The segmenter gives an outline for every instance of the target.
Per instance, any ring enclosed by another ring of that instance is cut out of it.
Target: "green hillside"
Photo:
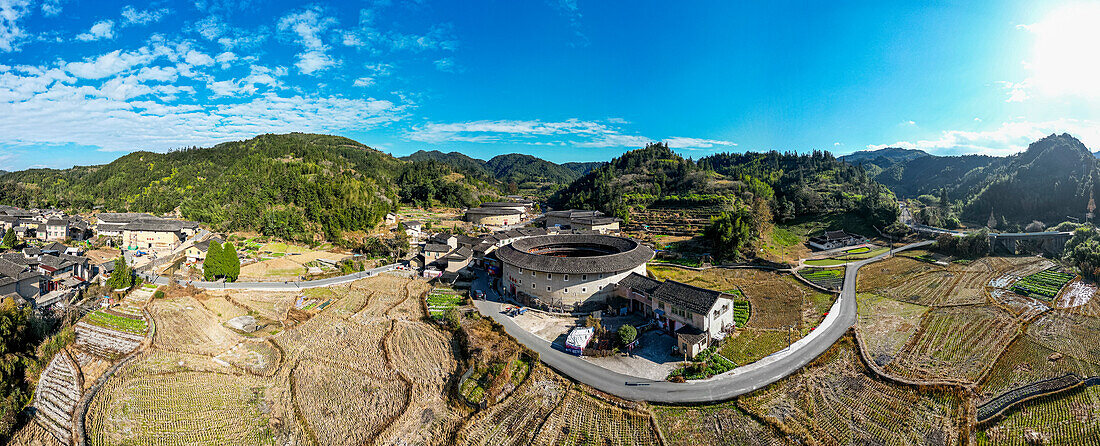
[[[194,148],[166,153],[134,152],[103,166],[80,166],[65,170],[35,169],[0,175],[0,202],[23,207],[53,207],[66,209],[146,212],[162,214],[178,210],[181,217],[211,224],[221,230],[247,229],[295,240],[311,241],[319,238],[338,239],[344,231],[372,230],[385,215],[405,203],[466,206],[476,203],[474,182],[452,182],[453,172],[447,165],[433,161],[405,162],[344,137],[295,133],[283,135],[262,135],[248,140],[224,143],[208,148]]]

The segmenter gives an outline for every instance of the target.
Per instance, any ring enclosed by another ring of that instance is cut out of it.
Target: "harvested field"
[[[243,340],[226,351],[216,356],[215,360],[224,361],[250,373],[263,376],[269,376],[275,373],[281,363],[282,358],[279,350],[270,341],[248,340]]]
[[[89,405],[87,427],[90,445],[177,445],[272,444],[269,422],[265,414],[268,404],[263,397],[267,386],[257,378],[214,373],[190,372],[149,375],[125,371],[111,378]]]
[[[662,280],[673,280],[704,288],[730,293],[740,290],[744,297],[750,301],[753,313],[748,323],[748,328],[781,329],[791,325],[791,321],[801,321],[796,329],[800,330],[804,329],[802,310],[805,301],[814,297],[818,292],[803,284],[789,274],[755,269],[709,269],[699,272],[671,267],[661,266],[651,266],[647,269],[655,277]]]
[[[678,446],[713,445],[781,446],[795,444],[787,437],[773,428],[756,421],[732,402],[717,405],[694,407],[664,406],[653,406],[652,410],[665,436],[667,444]]]
[[[964,264],[952,264],[946,267],[942,267],[906,257],[894,257],[861,269],[857,289],[861,292],[874,292],[893,299],[928,306],[941,306],[982,304],[987,302],[986,286],[1006,286],[1012,281],[1012,277],[1051,265],[1048,260],[1035,257],[988,257]]]
[[[241,267],[239,279],[243,281],[287,280],[296,279],[306,274],[306,268],[301,264],[284,257],[277,257],[279,258],[270,259],[245,265]]]
[[[1100,343],[1096,337],[1100,330],[1100,318],[1069,313],[1063,310],[1048,312],[1028,326],[1027,334],[1038,343],[1057,352],[1094,364],[1100,365]]]
[[[1096,444],[1096,439],[1100,437],[1100,388],[1096,386],[1039,398],[1031,401],[1023,407],[1011,409],[999,420],[977,432],[977,445],[1004,445],[1021,446],[1037,444],[1064,445],[1075,445]]]
[[[68,443],[64,444],[60,442],[50,433],[37,423],[33,422],[29,422],[11,436],[10,444],[14,446],[68,446]]]
[[[1090,302],[1097,291],[1097,286],[1080,280],[1076,280],[1068,285],[1063,293],[1059,297],[1055,303],[1055,308],[1072,308],[1084,306]]]
[[[1029,321],[1041,314],[1049,309],[1047,305],[1040,301],[1030,297],[1019,295],[1003,289],[992,289],[990,293],[992,300],[1017,316],[1020,320]]]
[[[154,345],[160,348],[204,355],[217,355],[231,348],[244,338],[222,325],[216,316],[191,297],[183,297],[169,300],[158,300],[151,305],[149,310],[157,326],[155,334]]]
[[[254,312],[261,317],[275,321],[281,321],[287,319],[287,313],[297,299],[298,293],[286,292],[251,291],[234,291],[209,291],[208,293],[215,296],[221,296]]]
[[[571,385],[568,381],[543,366],[536,366],[530,377],[513,392],[510,397],[472,416],[457,436],[457,444],[468,445],[528,445],[538,432],[542,423],[559,405]]]
[[[906,257],[896,256],[868,265],[860,269],[857,282],[857,291],[861,293],[891,288],[900,283],[909,281],[916,277],[921,275],[944,270],[944,268]]]
[[[873,362],[882,368],[892,362],[905,346],[907,342],[918,330],[922,316],[928,311],[928,307],[896,301],[871,293],[858,294],[857,302],[858,306],[857,318],[861,339],[866,349],[867,360]]]
[[[956,422],[961,401],[952,394],[919,392],[913,389],[890,384],[874,379],[860,362],[851,337],[845,337],[811,365],[792,375],[759,391],[740,398],[737,404],[743,409],[777,426],[783,431],[809,444],[842,445],[852,444],[929,445],[955,444],[959,439],[959,430]]]
[[[1081,377],[1093,376],[1100,372],[1100,366],[1082,361],[1072,356],[1064,355],[1058,357],[1055,351],[1036,342],[1030,336],[1024,335],[1015,340],[999,359],[988,376],[978,388],[979,398],[975,401],[976,405],[983,404],[1001,393],[1039,381],[1059,377],[1069,373],[1074,373]]]
[[[221,323],[240,316],[248,315],[248,310],[230,301],[224,297],[218,296],[210,297],[204,299],[200,298],[199,303],[212,313]]]
[[[600,445],[619,446],[658,445],[659,441],[650,416],[633,410],[621,408],[603,401],[574,388],[568,392],[558,408],[548,417],[532,443],[534,445]]]
[[[900,377],[910,379],[974,383],[1020,332],[1020,322],[1009,313],[997,307],[984,306],[933,308],[922,319],[920,327],[894,360],[886,366],[885,371]]]
[[[320,444],[370,444],[390,422],[405,410],[409,389],[402,381],[373,376],[368,370],[358,370],[348,374],[347,364],[337,364],[310,360],[301,362],[295,367],[291,378],[295,404]]]

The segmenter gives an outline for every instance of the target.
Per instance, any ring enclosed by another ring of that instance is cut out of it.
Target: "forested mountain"
[[[840,160],[853,164],[858,164],[868,162],[883,162],[891,164],[910,160],[931,155],[919,149],[908,149],[889,147],[884,149],[858,151],[850,154],[839,157]]]
[[[665,145],[659,143],[629,152],[594,170],[552,196],[549,204],[555,208],[590,208],[623,218],[640,209],[666,207],[687,208],[723,208],[727,210],[720,219],[726,223],[714,225],[748,245],[772,219],[787,221],[800,217],[857,211],[871,224],[883,227],[896,220],[898,209],[891,192],[868,177],[861,168],[839,161],[827,152],[817,151],[807,154],[770,152],[737,154],[724,153],[707,157],[695,162],[677,155]]]
[[[210,148],[194,148],[166,153],[134,152],[105,165],[80,166],[65,170],[35,169],[0,175],[0,203],[24,207],[54,207],[66,209],[148,212],[162,214],[177,210],[182,217],[208,223],[222,230],[247,229],[295,240],[338,239],[344,231],[372,230],[384,216],[404,203],[468,206],[477,202],[475,181],[454,181],[454,173],[448,165],[434,161],[404,162],[352,140],[334,136],[293,133],[284,135],[262,135],[249,140],[223,143]]]
[[[1066,220],[1068,216],[1083,217],[1090,197],[1096,187],[1097,170],[1100,164],[1092,153],[1078,140],[1068,134],[1052,135],[1030,144],[1026,151],[1006,157],[980,155],[950,156],[927,155],[909,159],[889,159],[885,157],[843,158],[872,172],[878,171],[873,178],[903,198],[934,197],[947,212],[973,223],[986,224],[992,212],[1002,229],[1015,230],[1035,220],[1051,224]]]
[[[433,160],[448,164],[457,171],[474,177],[495,179],[506,185],[514,185],[519,188],[532,189],[549,184],[554,185],[566,185],[604,163],[600,162],[556,164],[527,154],[507,154],[494,157],[487,161],[473,158],[457,152],[444,153],[439,151],[426,151],[422,150],[400,159],[413,161],[418,160]]]

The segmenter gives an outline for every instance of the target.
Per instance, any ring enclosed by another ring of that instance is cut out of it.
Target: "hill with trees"
[[[925,213],[917,219],[929,224],[951,226],[950,222],[960,219],[982,225],[988,224],[991,213],[998,229],[1019,230],[1036,220],[1050,225],[1063,221],[1070,217],[1083,218],[1089,199],[1096,194],[1096,180],[1100,163],[1080,141],[1068,134],[1053,134],[1033,143],[1024,152],[1004,157],[980,155],[952,156],[922,156],[909,159],[865,156],[843,159],[876,173],[873,178],[893,190],[900,198],[919,199]]]
[[[523,190],[529,192],[548,189],[552,189],[569,184],[605,162],[571,162],[560,165],[531,155],[513,153],[495,156],[487,161],[475,158],[456,152],[425,151],[421,150],[400,159],[410,161],[436,161],[447,165],[456,171],[468,176],[483,180],[495,180],[502,186],[512,192]]]
[[[448,165],[433,161],[404,162],[346,137],[295,133],[282,135],[265,134],[248,140],[223,143],[209,148],[192,148],[165,153],[133,152],[105,165],[83,166],[62,170],[40,168],[0,175],[0,202],[14,206],[165,214],[176,213],[184,218],[207,223],[219,230],[252,230],[290,240],[311,241],[322,239],[339,240],[343,232],[369,230],[404,203],[422,205],[468,206],[478,203],[478,191],[488,186],[456,175]]]
[[[714,253],[721,257],[734,257],[739,254],[728,248],[731,244],[740,247],[751,246],[772,221],[789,222],[802,217],[815,217],[832,214],[858,213],[868,224],[883,227],[896,221],[898,209],[891,191],[871,179],[859,167],[839,161],[828,152],[816,151],[806,154],[772,152],[735,154],[726,153],[709,156],[696,162],[679,156],[661,142],[629,152],[594,170],[553,195],[549,204],[556,209],[577,208],[595,209],[626,219],[640,209],[669,207],[682,209],[703,208],[721,209],[706,233],[715,248]]]

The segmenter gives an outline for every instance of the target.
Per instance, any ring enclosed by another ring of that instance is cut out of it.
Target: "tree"
[[[628,324],[624,324],[619,328],[617,332],[622,344],[626,345],[631,343],[635,341],[637,337],[637,332],[636,328]]]
[[[219,275],[223,275],[221,264],[221,245],[216,241],[212,240],[209,245],[207,253],[203,263],[204,280],[211,281],[216,279]]]
[[[221,273],[226,277],[227,281],[235,281],[239,277],[240,271],[240,260],[233,244],[227,242],[223,247],[221,251],[222,259],[220,263]]]
[[[711,225],[706,228],[704,235],[711,244],[715,258],[724,259],[736,258],[740,253],[741,248],[746,245],[752,236],[753,222],[750,214],[747,209],[741,207],[734,211],[724,212],[717,217],[712,218]]]
[[[127,264],[124,258],[120,256],[115,260],[114,269],[111,273],[110,277],[106,283],[110,289],[128,289],[132,287],[134,283],[134,274],[132,270]]]
[[[13,228],[9,228],[5,233],[3,237],[2,242],[0,242],[0,247],[10,249],[15,247],[17,243],[17,239]]]

